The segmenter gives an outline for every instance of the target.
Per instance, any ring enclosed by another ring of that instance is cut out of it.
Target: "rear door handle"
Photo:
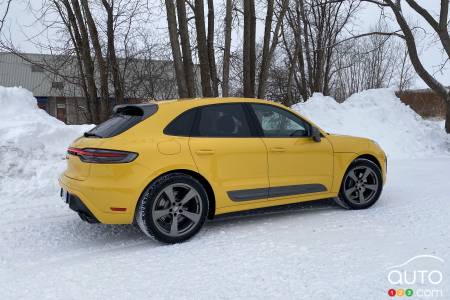
[[[286,148],[280,147],[274,147],[269,150],[272,152],[285,152],[286,150]]]
[[[215,153],[214,150],[210,149],[199,149],[201,150],[196,150],[196,154],[201,155],[211,155]]]

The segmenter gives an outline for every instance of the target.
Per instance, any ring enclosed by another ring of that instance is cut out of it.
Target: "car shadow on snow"
[[[308,214],[329,211],[336,211],[343,210],[331,199],[324,199],[322,200],[310,201],[264,208],[256,209],[247,211],[223,214],[208,222],[209,225],[220,226],[223,224],[231,224],[238,221],[239,223],[247,221],[251,222],[258,221],[264,222],[270,220],[282,218],[289,216],[295,216],[301,214]]]
[[[144,237],[139,228],[133,225],[119,225],[97,224],[89,224],[75,217],[73,219],[64,223],[64,225],[60,225],[60,230],[64,232],[68,238],[83,241],[91,241],[93,240],[101,242],[110,241],[118,241],[123,242],[134,241],[144,239]]]
[[[131,247],[152,247],[164,245],[160,243],[151,241],[134,225],[117,225],[95,224],[89,224],[75,218],[58,229],[64,232],[65,237],[73,242],[92,245],[97,244],[104,246],[112,246],[117,245],[119,249]],[[217,217],[205,223],[205,227],[201,239],[214,234],[215,230],[222,230],[224,226],[230,226],[255,225],[255,223],[263,223],[303,214],[313,215],[319,212],[335,212],[343,209],[338,206],[330,199],[298,203],[234,213],[225,214]],[[195,238],[190,240],[192,242]]]

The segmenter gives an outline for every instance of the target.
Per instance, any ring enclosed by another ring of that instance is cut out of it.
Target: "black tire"
[[[342,180],[341,186],[338,198],[336,201],[337,204],[347,209],[363,209],[368,208],[375,204],[381,195],[383,187],[383,182],[382,173],[378,165],[369,160],[360,158],[353,161],[347,170]],[[366,175],[366,178],[364,183],[364,176]]]
[[[199,232],[204,223],[208,213],[208,198],[206,190],[201,183],[192,176],[182,173],[171,173],[158,178],[148,186],[142,195],[138,203],[136,211],[136,222],[140,229],[148,236],[160,242],[172,244],[183,242],[187,240]],[[186,200],[183,198],[189,198],[190,193],[194,194],[191,199]],[[176,230],[172,230],[175,221],[176,223]],[[188,216],[195,217],[191,220]],[[183,204],[183,200],[188,201]]]

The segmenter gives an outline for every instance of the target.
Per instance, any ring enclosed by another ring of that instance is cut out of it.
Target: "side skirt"
[[[275,187],[253,189],[239,190],[226,192],[231,200],[237,202],[256,200],[260,199],[281,197],[314,193],[323,192],[327,191],[325,186],[321,184],[305,184],[301,185],[295,185]]]

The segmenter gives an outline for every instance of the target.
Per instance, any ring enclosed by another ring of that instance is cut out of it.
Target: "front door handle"
[[[285,152],[286,150],[286,148],[282,147],[274,147],[269,150],[272,152]]]
[[[195,154],[202,155],[211,155],[215,153],[214,150],[210,149],[202,149],[194,151],[197,153]]]

